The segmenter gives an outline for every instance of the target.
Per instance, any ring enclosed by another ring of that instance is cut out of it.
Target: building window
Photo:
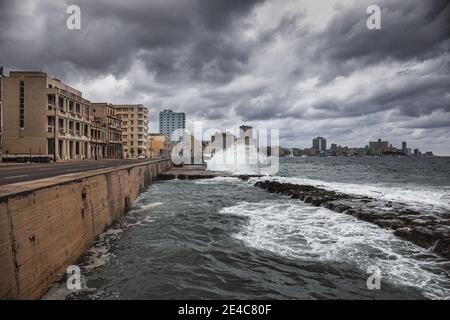
[[[60,97],[58,97],[58,105],[60,110],[63,111],[64,111],[64,98]]]
[[[55,140],[53,139],[48,139],[47,142],[47,150],[48,150],[47,154],[50,155],[54,154],[55,152]]]
[[[19,124],[20,128],[24,128],[24,90],[25,86],[24,85],[24,80],[20,81],[20,95],[19,114]]]

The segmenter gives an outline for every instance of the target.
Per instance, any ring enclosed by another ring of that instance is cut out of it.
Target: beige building
[[[153,133],[149,133],[148,138],[148,143],[147,156],[150,158],[163,157],[167,157],[169,152],[169,146],[166,135],[162,134]]]
[[[33,158],[43,160],[63,160],[86,159],[91,158],[90,141],[90,101],[83,98],[81,92],[40,71],[17,71],[4,78],[3,85],[4,147],[4,158],[25,159]]]
[[[90,145],[92,158],[96,160],[106,158],[107,134],[107,127],[100,117],[95,117],[91,114],[91,133],[90,138],[91,136]]]
[[[122,134],[123,156],[125,158],[147,157],[148,136],[149,111],[144,105],[140,104],[137,105],[114,105],[117,115],[122,119]]]
[[[102,158],[118,159],[122,158],[122,137],[121,118],[117,115],[116,110],[111,104],[107,103],[91,103],[91,110],[92,114],[95,118],[99,118],[102,126],[106,129],[106,143],[103,148],[102,153]]]

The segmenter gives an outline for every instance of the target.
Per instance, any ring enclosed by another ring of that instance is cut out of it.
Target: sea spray
[[[216,152],[210,160],[207,160],[207,170],[212,171],[228,172],[234,175],[248,175],[271,174],[278,172],[278,157],[268,157],[258,151],[258,148],[252,145],[236,144],[224,150],[222,149]]]

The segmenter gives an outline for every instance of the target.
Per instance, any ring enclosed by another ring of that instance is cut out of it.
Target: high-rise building
[[[104,154],[103,158],[118,159],[122,158],[122,137],[121,118],[117,113],[115,108],[111,104],[107,103],[91,103],[91,109],[92,115],[99,118],[102,124],[106,130],[106,144],[104,147]]]
[[[404,141],[402,143],[402,150],[405,151],[406,151],[407,147],[407,143],[408,142]]]
[[[169,140],[175,142],[182,141],[183,137],[183,133],[185,128],[185,113],[181,112],[174,112],[171,110],[164,110],[159,113],[159,133],[168,136]]]
[[[326,150],[326,139],[322,137],[318,137],[313,139],[313,143],[312,147],[314,150],[321,151],[325,152]]]
[[[113,105],[116,111],[116,115],[120,117],[122,121],[122,134],[123,156],[125,158],[134,158],[147,156],[148,138],[149,111],[145,106],[141,104],[135,105]]]
[[[330,152],[335,153],[337,152],[338,148],[337,144],[333,143],[332,143],[330,148]]]
[[[83,98],[81,92],[40,71],[15,71],[3,79],[3,127],[3,157],[20,161],[38,161],[87,159],[91,158],[90,147],[90,101]]]
[[[389,150],[389,142],[387,141],[381,141],[381,139],[378,139],[378,141],[373,141],[369,142],[369,153],[373,155],[380,155]]]

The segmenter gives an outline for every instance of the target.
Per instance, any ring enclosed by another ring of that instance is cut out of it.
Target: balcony
[[[46,93],[47,91],[47,95],[54,95],[58,93],[58,89],[56,88],[47,88]]]

